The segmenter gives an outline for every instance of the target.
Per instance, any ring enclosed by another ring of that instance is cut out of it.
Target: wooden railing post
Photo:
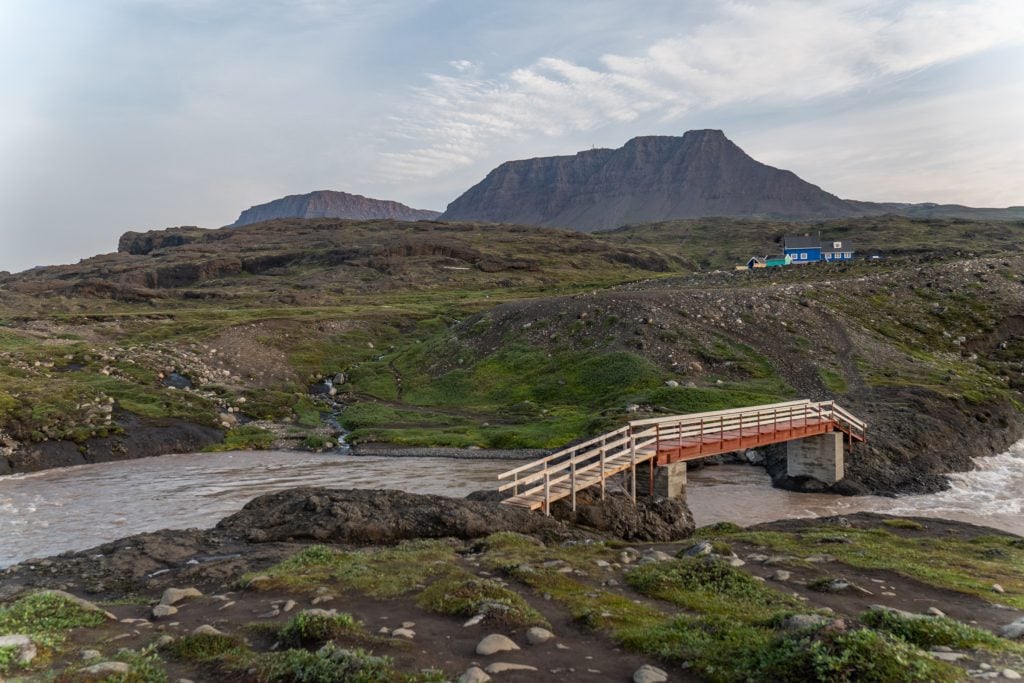
[[[601,500],[605,499],[606,482],[605,473],[605,460],[607,439],[604,439],[600,448],[600,474],[601,496]]]
[[[577,490],[576,483],[576,459],[574,455],[570,461],[570,466],[571,504],[572,511],[576,512],[576,494]]]
[[[631,495],[633,503],[636,504],[636,438],[631,426],[629,432],[629,443],[631,463]]]
[[[518,481],[519,477],[518,471],[514,476],[514,495],[518,496],[519,494],[519,485]]]
[[[545,515],[550,516],[550,476],[547,462],[545,462],[544,477],[544,507]]]

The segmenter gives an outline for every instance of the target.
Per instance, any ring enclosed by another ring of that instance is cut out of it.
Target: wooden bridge
[[[549,513],[551,502],[570,497],[572,508],[576,509],[576,493],[599,485],[603,500],[607,478],[630,471],[631,494],[635,503],[637,492],[637,466],[646,464],[650,493],[654,493],[655,466],[663,466],[756,447],[808,438],[829,433],[840,433],[849,444],[866,441],[868,425],[831,401],[819,402],[802,400],[775,404],[632,421],[625,426],[498,475],[498,480],[511,479],[497,490],[513,492],[503,503]]]

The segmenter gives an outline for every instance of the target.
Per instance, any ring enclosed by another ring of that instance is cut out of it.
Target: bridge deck
[[[812,403],[808,400],[635,421],[626,426],[505,472],[498,479],[513,479],[497,489],[512,492],[505,504],[549,512],[551,502],[569,497],[575,510],[576,492],[599,485],[603,498],[607,478],[631,470],[631,490],[634,501],[636,494],[636,466],[646,462],[661,465],[690,460],[837,431],[847,434],[850,443],[866,440],[866,425],[833,402]]]

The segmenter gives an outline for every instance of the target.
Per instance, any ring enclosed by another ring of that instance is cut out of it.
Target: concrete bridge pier
[[[637,465],[637,496],[647,496],[651,489],[651,467],[654,471],[653,474],[654,494],[660,496],[668,498],[677,498],[684,497],[687,480],[687,461],[682,461],[664,465],[655,465],[651,460]]]
[[[787,442],[787,474],[791,477],[809,477],[827,484],[833,484],[844,478],[844,458],[843,435],[840,431],[827,433]]]

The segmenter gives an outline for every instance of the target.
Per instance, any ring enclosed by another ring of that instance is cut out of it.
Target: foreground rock
[[[300,488],[261,496],[251,501],[239,512],[219,522],[216,530],[253,542],[311,540],[341,543],[386,543],[409,539],[454,537],[464,539],[482,537],[498,531],[516,531],[520,533],[546,535],[566,532],[564,525],[549,517],[508,506],[433,495],[420,495],[391,490],[359,490],[312,488]]]
[[[589,490],[581,492],[575,513],[567,502],[563,500],[552,506],[552,513],[557,517],[578,525],[589,527],[625,540],[649,542],[668,542],[689,538],[696,527],[691,513],[684,499],[670,499],[662,497],[638,497],[635,505],[629,496],[622,494],[609,495],[603,500]]]

